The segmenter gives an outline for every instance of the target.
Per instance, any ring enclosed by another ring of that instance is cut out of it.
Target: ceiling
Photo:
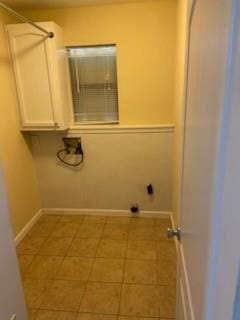
[[[87,5],[93,5],[110,4],[114,4],[130,2],[139,2],[139,0],[5,0],[1,1],[1,2],[14,8],[20,8],[24,9],[31,8],[58,8],[75,7]]]

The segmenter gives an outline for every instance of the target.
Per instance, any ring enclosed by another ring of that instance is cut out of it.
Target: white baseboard
[[[23,239],[28,232],[43,214],[50,214],[71,215],[69,214],[76,215],[89,215],[122,216],[135,216],[128,210],[105,209],[84,209],[62,208],[43,208],[38,211],[33,217],[17,235],[14,240],[16,245]],[[173,229],[175,226],[172,212],[162,211],[140,211],[136,216],[151,218],[154,217],[159,218],[163,218],[170,217],[172,224]]]
[[[38,220],[42,214],[42,209],[40,209],[32,218],[24,227],[17,235],[14,240],[15,241],[15,245],[17,245],[25,236],[32,227]]]
[[[89,215],[120,216],[134,216],[129,210],[104,209],[82,209],[62,208],[43,208],[42,210],[42,214],[51,214],[70,215],[68,214],[77,215]],[[137,215],[135,216],[145,217],[155,217],[162,218],[171,217],[172,213],[171,212],[159,211],[139,211]]]
[[[82,215],[117,216],[135,216],[128,210],[105,209],[83,209],[63,208],[43,208],[38,211],[33,217],[17,235],[14,240],[16,246],[21,241],[33,226],[37,222],[41,216],[45,214],[68,215]],[[159,218],[163,218],[170,217],[172,224],[173,229],[174,227],[174,223],[173,216],[172,212],[162,211],[140,211],[136,216],[151,218],[154,217]]]

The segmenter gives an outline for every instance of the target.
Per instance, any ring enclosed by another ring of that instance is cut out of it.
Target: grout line
[[[104,223],[103,224],[103,225],[100,237],[99,237],[97,246],[96,247],[95,253],[93,259],[90,269],[90,270],[87,281],[86,282],[85,287],[83,291],[82,298],[81,297],[80,302],[78,308],[78,312],[80,312],[81,307],[83,299],[84,299],[89,281],[91,275],[94,267],[97,255],[97,252],[100,245],[103,233],[103,231],[107,222],[107,216]],[[83,222],[85,220],[84,218]]]
[[[122,280],[120,292],[118,307],[117,315],[119,318],[120,313],[120,309],[121,305],[122,295],[124,283],[125,275],[126,266],[127,258],[128,247],[130,236],[130,232],[132,223],[132,219],[130,217],[130,220],[128,228],[127,242],[126,247],[124,262],[123,269]]]
[[[158,241],[156,241],[156,253],[157,257],[156,261],[157,273],[157,282],[158,286],[160,284],[159,277],[160,273],[159,275],[159,254]],[[154,227],[156,235],[156,239],[157,237],[157,222],[155,218],[154,221]],[[160,301],[159,304],[160,306]],[[160,310],[159,313],[160,315]]]
[[[161,285],[149,283],[138,283],[122,282],[118,282],[100,281],[82,281],[78,279],[71,279],[61,278],[57,278],[56,281],[61,280],[61,281],[76,282],[80,282],[85,285],[85,284],[87,285],[88,283],[92,284],[96,283],[100,284],[119,285],[125,284],[129,286],[134,286],[153,287],[164,287],[162,288],[168,287],[172,287],[175,285],[169,284],[165,284],[167,285],[161,284]],[[34,280],[53,281],[55,280],[51,278],[45,279],[33,278],[29,278],[26,280]]]
[[[62,260],[59,266],[58,270],[55,275],[56,276],[52,279],[52,282],[50,286],[44,290],[44,292],[41,302],[39,306],[39,309],[41,309],[41,306],[43,302],[45,295],[47,291],[49,292],[53,286],[55,281],[57,280],[57,276],[59,271],[62,267],[64,261],[67,253],[73,240],[73,237],[71,242],[70,242],[68,247],[66,251],[65,250],[65,255],[61,255],[62,259]],[[59,221],[60,223],[61,218],[60,216],[55,226],[52,231],[47,238],[47,240],[45,242],[52,237],[52,234],[58,223]],[[47,255],[50,256],[54,256],[52,255]],[[39,256],[41,256],[40,253]]]
[[[73,313],[77,315],[82,314],[87,315],[85,314],[95,315],[99,315],[99,313],[89,312],[80,312],[76,311],[62,310],[58,310],[46,308],[42,309],[41,309],[32,308],[28,310],[36,310],[37,312],[46,311],[54,312],[59,313],[63,312],[65,313],[69,313],[69,314]],[[111,313],[100,313],[100,315],[113,316],[119,318],[119,316],[121,317],[122,315],[115,314]],[[161,320],[163,318],[148,316],[147,318],[152,319],[159,319]],[[125,317],[135,319],[136,319],[136,316],[129,315],[127,316],[122,316]],[[146,317],[147,316],[137,316],[137,318],[142,319],[146,319]],[[172,318],[166,318],[169,320],[175,320]],[[34,319],[36,319],[35,317]],[[165,317],[164,319],[166,319]]]
[[[160,288],[159,289],[160,284],[160,280],[159,265],[159,253],[158,238],[159,240],[158,236],[157,231],[158,233],[157,222],[155,219],[154,222],[156,237],[157,241],[156,242],[156,251],[157,257],[156,261],[157,273],[157,279],[158,289],[159,287],[158,292],[158,308],[159,318],[161,315],[161,309]]]

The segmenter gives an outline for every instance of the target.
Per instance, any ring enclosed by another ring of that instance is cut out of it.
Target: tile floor
[[[175,308],[176,254],[173,240],[167,240],[166,235],[166,229],[170,224],[170,219],[135,218],[121,217],[43,215],[17,247],[17,251],[27,305],[29,310],[29,320],[133,320],[174,319]]]

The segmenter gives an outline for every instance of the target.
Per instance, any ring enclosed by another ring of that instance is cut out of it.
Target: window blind
[[[75,122],[118,122],[118,97],[116,59],[116,46],[112,45],[110,46],[82,47],[74,48],[68,48],[69,59],[73,101]]]

